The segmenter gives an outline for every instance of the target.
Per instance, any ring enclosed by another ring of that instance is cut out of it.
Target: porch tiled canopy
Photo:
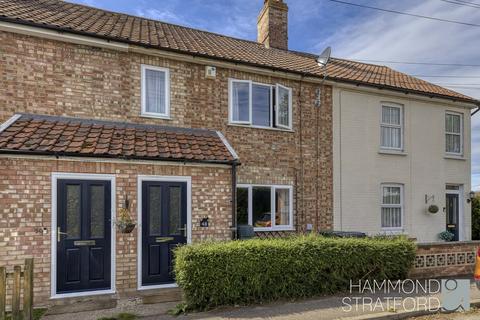
[[[27,114],[16,114],[0,131],[0,153],[34,154],[43,155],[70,156],[82,156],[133,159],[226,163],[235,162],[235,156],[230,152],[228,143],[219,132],[213,130],[184,128],[116,122]]]

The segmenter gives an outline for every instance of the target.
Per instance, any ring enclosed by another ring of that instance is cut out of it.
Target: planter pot
[[[427,210],[429,213],[434,214],[438,213],[439,209],[440,208],[436,205],[430,205]]]
[[[131,233],[134,229],[136,225],[135,223],[129,223],[127,224],[117,225],[118,230],[122,233],[127,234]]]

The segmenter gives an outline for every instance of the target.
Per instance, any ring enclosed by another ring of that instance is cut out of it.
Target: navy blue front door
[[[111,289],[111,219],[111,185],[109,181],[74,180],[58,180],[57,185],[57,287],[57,293],[65,293],[107,289]]]
[[[446,193],[446,221],[447,226],[446,227],[447,231],[449,231],[455,235],[453,241],[459,241],[459,194],[450,194]]]
[[[174,277],[172,268],[173,258],[172,251],[177,245],[186,243],[187,221],[187,197],[186,193],[188,185],[184,182],[166,182],[144,181],[142,185],[142,286],[165,284],[169,284],[174,282]]]

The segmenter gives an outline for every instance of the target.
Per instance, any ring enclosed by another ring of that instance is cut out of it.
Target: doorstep
[[[51,301],[51,305],[48,309],[45,315],[53,315],[69,313],[73,313],[106,309],[111,309],[116,307],[118,298],[115,294],[108,294],[106,295],[87,296],[81,297],[77,297],[56,299]]]
[[[79,297],[66,298],[56,299],[51,301],[51,305],[48,309],[45,315],[57,315],[69,313],[78,313],[92,311],[129,307],[130,306],[152,304],[168,304],[170,309],[172,303],[179,303],[182,299],[182,292],[180,288],[161,288],[163,289],[139,290],[131,290],[115,294],[100,295]]]

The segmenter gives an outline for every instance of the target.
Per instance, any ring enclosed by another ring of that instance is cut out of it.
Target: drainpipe
[[[232,240],[238,239],[237,238],[237,216],[236,203],[237,191],[236,193],[237,185],[237,167],[240,163],[236,160],[232,162],[231,178],[232,186],[232,193],[231,197],[232,205],[232,222],[231,226],[232,236]]]

